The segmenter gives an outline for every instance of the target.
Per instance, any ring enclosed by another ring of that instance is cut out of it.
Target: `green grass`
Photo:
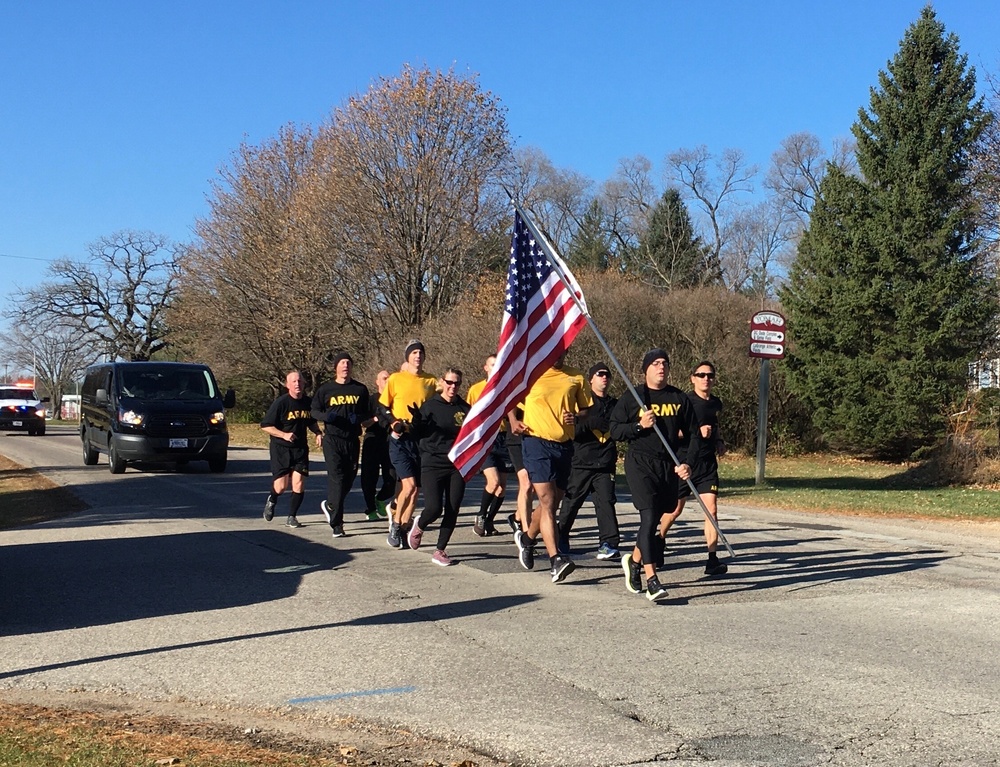
[[[768,458],[765,465],[765,485],[755,486],[755,461],[751,458],[727,458],[720,461],[721,503],[807,510],[825,510],[879,516],[904,516],[958,519],[1000,519],[1000,491],[960,487],[929,487],[921,485],[912,466],[840,459],[827,456],[808,456],[796,458]]]

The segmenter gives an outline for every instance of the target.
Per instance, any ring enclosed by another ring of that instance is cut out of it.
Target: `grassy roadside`
[[[765,466],[765,484],[755,486],[755,460],[743,457],[725,458],[720,463],[721,501],[741,505],[793,509],[816,510],[876,516],[993,520],[1000,519],[1000,489],[928,486],[922,482],[918,467],[856,460],[826,456],[805,456],[797,458],[768,457]]]
[[[250,738],[238,738],[235,732],[225,732],[201,725],[191,725],[160,717],[137,717],[25,705],[0,703],[0,765],[18,765],[22,767],[54,767],[58,765],[71,765],[75,767],[120,767],[144,765],[182,765],[186,767],[242,767],[252,765],[268,765],[272,767],[322,767],[335,764],[354,764],[332,746],[328,755],[293,752],[291,744],[257,744]]]
[[[52,482],[36,472],[21,466],[0,454],[0,530],[27,525],[72,514],[85,509],[86,505],[68,490]]]

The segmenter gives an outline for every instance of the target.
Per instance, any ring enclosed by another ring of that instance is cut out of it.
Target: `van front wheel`
[[[126,464],[124,460],[119,455],[115,447],[116,446],[113,437],[109,444],[109,469],[112,474],[120,474],[125,472]]]
[[[98,453],[91,445],[85,431],[82,437],[83,461],[84,465],[91,466],[96,464],[98,460]]]

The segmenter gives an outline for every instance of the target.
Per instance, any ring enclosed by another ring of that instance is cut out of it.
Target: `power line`
[[[18,255],[6,254],[0,253],[0,258],[7,258],[23,260],[28,260],[39,261],[43,262],[50,263],[56,259],[36,257],[22,256]]]

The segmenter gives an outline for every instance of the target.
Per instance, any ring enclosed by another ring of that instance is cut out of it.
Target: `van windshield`
[[[201,369],[126,369],[121,370],[119,383],[122,395],[126,397],[145,399],[182,399],[203,400],[217,398],[217,393],[208,371]]]

